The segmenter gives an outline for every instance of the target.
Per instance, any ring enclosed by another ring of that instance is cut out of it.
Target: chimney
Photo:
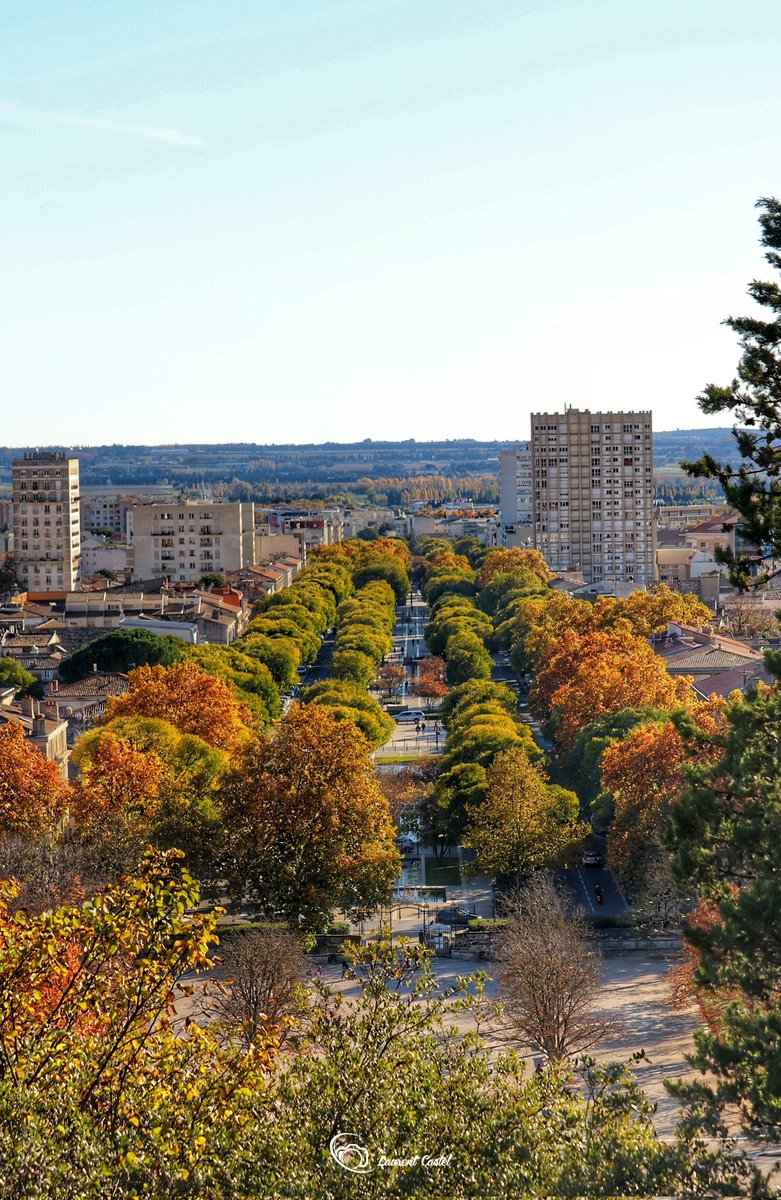
[[[46,722],[44,717],[39,715],[35,715],[32,724],[32,737],[44,737],[46,733]]]
[[[49,694],[53,695],[57,693],[59,688],[59,681],[56,679],[52,679],[49,683]]]

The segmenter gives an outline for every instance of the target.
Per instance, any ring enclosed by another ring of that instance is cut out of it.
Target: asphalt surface
[[[302,686],[308,686],[326,679],[330,677],[335,646],[335,636],[334,632],[329,632],[323,639],[315,661],[309,666],[306,673],[301,680]]]
[[[426,729],[424,733],[418,733],[413,722],[397,722],[390,740],[376,751],[377,757],[428,757],[442,753],[446,733],[432,712],[429,716],[429,701],[417,694],[415,690],[417,662],[429,654],[424,638],[424,630],[430,610],[417,590],[413,595],[412,604],[397,606],[392,650],[385,660],[405,668],[405,679],[400,696],[394,696],[394,702],[409,710],[420,710],[424,714]]]

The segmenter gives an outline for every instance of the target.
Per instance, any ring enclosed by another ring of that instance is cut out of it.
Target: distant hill
[[[108,445],[75,447],[71,452],[79,457],[82,486],[114,486],[130,491],[136,486],[166,483],[183,490],[217,488],[229,498],[269,498],[273,496],[366,494],[386,495],[389,503],[401,503],[400,488],[408,500],[412,494],[403,481],[429,479],[434,490],[424,488],[421,495],[454,493],[493,500],[498,490],[499,450],[512,442],[465,439],[426,441],[366,441],[352,443],[265,445],[252,443],[139,446]],[[655,432],[655,465],[663,480],[680,475],[679,460],[696,458],[706,451],[720,460],[735,461],[735,446],[729,428]],[[0,490],[7,494],[11,478],[11,462],[30,447],[0,447]]]
[[[654,432],[654,458],[656,468],[677,467],[681,460],[690,460],[698,458],[704,453],[708,453],[720,461],[734,462],[736,458],[736,446],[731,428],[713,428]]]

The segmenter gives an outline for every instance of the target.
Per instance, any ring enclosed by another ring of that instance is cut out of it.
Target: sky
[[[730,423],[700,414],[695,398],[707,382],[728,383],[738,360],[737,341],[722,319],[752,311],[746,283],[771,274],[759,245],[755,200],[781,191],[781,6],[774,0],[575,0],[80,0],[0,0],[0,445],[246,441],[269,442],[451,437],[526,438],[530,412],[576,407],[652,409],[657,430]]]

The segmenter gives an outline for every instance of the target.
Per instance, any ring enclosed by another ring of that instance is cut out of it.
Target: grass
[[[425,880],[427,886],[460,886],[461,879],[458,861],[457,857],[446,857],[442,859],[431,856],[425,856]]]
[[[389,755],[387,756],[375,756],[374,760],[376,764],[383,764],[404,763],[418,761],[419,756],[415,755]]]

